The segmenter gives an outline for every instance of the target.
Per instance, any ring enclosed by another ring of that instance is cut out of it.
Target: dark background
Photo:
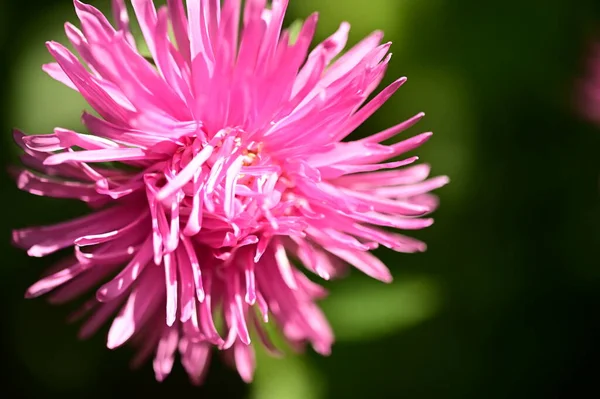
[[[5,173],[0,182],[3,199],[0,282],[2,305],[2,389],[16,397],[126,397],[148,395],[189,395],[206,398],[241,397],[287,399],[387,397],[426,398],[600,398],[598,381],[600,350],[600,195],[600,128],[581,119],[574,104],[576,83],[584,75],[588,48],[595,35],[600,41],[600,2],[593,0],[530,1],[426,0],[291,0],[289,21],[306,16],[314,9],[322,11],[319,39],[325,38],[344,18],[353,24],[352,43],[376,28],[384,29],[395,53],[385,82],[406,75],[409,82],[358,133],[367,135],[424,110],[428,116],[410,132],[435,131],[434,138],[418,152],[422,160],[432,163],[434,174],[450,174],[453,183],[439,191],[442,204],[433,227],[415,234],[429,243],[428,253],[402,256],[383,251],[378,253],[393,270],[395,281],[391,286],[372,282],[355,272],[348,279],[330,284],[332,298],[322,303],[339,338],[331,357],[321,358],[312,353],[275,362],[260,355],[255,384],[248,386],[218,360],[213,362],[206,384],[200,388],[191,387],[179,364],[165,383],[155,383],[150,364],[135,372],[128,369],[129,348],[110,351],[104,348],[106,329],[85,343],[76,339],[77,326],[64,322],[74,306],[53,307],[41,299],[23,300],[23,293],[50,261],[30,258],[9,245],[9,229],[58,221],[84,211],[79,205],[20,193]],[[77,22],[69,0],[0,0],[0,47],[2,164],[16,163],[16,149],[11,143],[11,127],[21,127],[29,133],[48,133],[56,125],[76,128],[84,104],[75,94],[44,75],[39,66],[50,59],[43,42],[50,39],[67,42],[61,30],[63,21]],[[90,2],[105,8],[106,1]]]

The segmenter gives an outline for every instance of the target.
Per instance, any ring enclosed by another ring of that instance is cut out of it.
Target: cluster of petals
[[[342,55],[350,28],[346,22],[331,36],[311,50],[318,15],[308,16],[297,33],[282,28],[288,0],[187,0],[170,0],[158,10],[151,0],[130,1],[151,57],[143,57],[130,30],[129,12],[123,0],[113,0],[114,25],[95,7],[74,1],[82,30],[67,22],[66,34],[78,57],[58,42],[46,43],[55,62],[42,67],[51,77],[79,92],[96,112],[82,114],[86,134],[57,127],[52,134],[28,135],[15,131],[15,139],[23,150],[23,167],[15,172],[19,188],[35,195],[84,201],[92,210],[88,215],[54,225],[14,230],[13,242],[37,258],[65,249],[73,251],[27,291],[28,298],[48,293],[57,304],[94,292],[93,296],[74,317],[83,319],[81,337],[89,336],[110,321],[107,346],[112,349],[131,341],[138,347],[137,364],[151,356],[158,381],[170,374],[177,352],[193,383],[202,382],[214,347],[233,363],[243,379],[250,382],[256,364],[252,338],[260,341],[271,353],[278,354],[265,329],[265,322],[274,322],[291,347],[300,350],[308,343],[320,354],[328,354],[335,337],[316,302],[327,293],[307,275],[312,274],[329,280],[351,265],[375,279],[391,282],[390,270],[370,251],[380,246],[407,253],[425,251],[425,244],[396,231],[422,229],[433,223],[427,216],[438,204],[431,191],[449,182],[446,177],[428,178],[430,166],[416,163],[417,157],[398,157],[422,145],[432,134],[427,133],[383,144],[421,119],[422,114],[363,139],[344,140],[374,112],[406,81],[402,77],[368,100],[381,81],[390,60],[389,43],[382,43],[382,33],[374,32]]]

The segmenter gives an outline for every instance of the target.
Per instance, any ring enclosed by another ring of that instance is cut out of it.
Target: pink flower
[[[347,263],[376,279],[389,283],[392,274],[370,251],[381,245],[405,254],[426,250],[423,243],[385,228],[412,230],[432,225],[431,218],[421,218],[435,209],[437,201],[429,192],[448,183],[446,176],[426,180],[430,169],[427,165],[412,165],[418,158],[394,159],[429,140],[429,132],[388,145],[381,144],[421,120],[423,113],[375,135],[355,141],[342,141],[370,116],[406,81],[402,77],[366,102],[381,81],[390,59],[389,43],[381,44],[382,34],[376,31],[336,60],[345,45],[350,25],[344,22],[332,36],[308,52],[318,18],[315,13],[305,21],[295,41],[281,28],[288,1],[247,0],[242,14],[239,0],[187,0],[187,12],[182,1],[172,0],[157,11],[151,0],[131,1],[154,63],[147,61],[136,49],[123,0],[113,0],[116,29],[97,9],[75,0],[75,6],[84,32],[66,23],[66,34],[82,61],[60,44],[51,41],[46,45],[57,62],[43,66],[48,75],[78,91],[99,115],[82,115],[90,135],[59,128],[52,134],[27,136],[17,131],[14,136],[25,152],[17,180],[20,188],[37,195],[84,200],[94,210],[90,215],[52,226],[27,228],[13,232],[14,243],[36,258],[73,246],[75,252],[27,291],[27,298],[51,292],[52,302],[65,302],[96,288],[96,295],[76,317],[88,316],[80,335],[86,338],[112,317],[107,346],[112,349],[134,340],[139,346],[138,363],[154,353],[154,370],[159,381],[170,373],[177,350],[192,382],[201,383],[214,345],[225,352],[245,381],[251,381],[255,365],[250,330],[270,350],[276,353],[262,325],[272,318],[292,347],[299,349],[307,342],[320,354],[329,354],[334,337],[324,316],[314,302],[326,293],[294,265],[295,260],[325,280],[340,274]]]
[[[593,122],[600,124],[600,43],[593,43],[590,47],[590,52],[588,61],[586,67],[586,75],[579,84],[579,91],[577,101],[577,105],[584,117]]]

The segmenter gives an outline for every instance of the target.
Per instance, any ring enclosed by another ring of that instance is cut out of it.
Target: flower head
[[[578,86],[577,100],[577,104],[583,116],[593,122],[600,124],[600,43],[595,42],[590,47],[589,56],[588,58],[584,77]]]
[[[74,1],[83,31],[66,23],[66,34],[82,61],[59,43],[46,43],[56,62],[43,67],[50,76],[78,91],[98,114],[82,115],[88,135],[58,128],[52,134],[27,136],[17,131],[14,136],[23,149],[25,169],[18,171],[18,187],[37,195],[75,199],[91,205],[90,215],[56,225],[15,230],[13,241],[37,258],[71,246],[75,252],[26,292],[29,298],[50,292],[54,302],[68,301],[95,287],[95,296],[77,316],[87,317],[80,334],[86,338],[112,317],[107,346],[113,349],[131,340],[138,344],[140,361],[154,353],[154,370],[159,381],[170,373],[177,350],[192,381],[199,383],[203,378],[213,345],[229,354],[243,379],[250,382],[255,367],[250,331],[269,349],[276,352],[262,325],[272,319],[292,346],[299,349],[307,342],[320,354],[329,354],[334,335],[315,302],[326,294],[295,265],[296,261],[325,280],[340,274],[347,263],[376,279],[391,282],[390,271],[369,251],[381,245],[405,253],[424,251],[425,244],[387,229],[413,230],[430,226],[433,220],[423,217],[438,205],[430,191],[447,183],[447,177],[428,178],[428,165],[412,165],[418,157],[396,160],[398,156],[419,146],[432,135],[426,133],[388,145],[382,143],[415,124],[423,113],[373,136],[353,141],[343,141],[406,81],[400,78],[367,102],[383,77],[389,61],[389,43],[381,44],[382,33],[374,32],[342,56],[350,25],[343,23],[337,32],[309,52],[318,15],[307,18],[294,41],[282,26],[287,0],[246,0],[243,11],[239,0],[187,0],[170,0],[158,11],[151,0],[131,0],[152,60],[141,55],[129,29],[128,14],[123,0],[113,0],[115,27],[95,7]]]

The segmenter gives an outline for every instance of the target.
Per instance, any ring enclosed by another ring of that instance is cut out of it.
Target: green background
[[[572,398],[600,396],[597,380],[600,369],[600,200],[600,128],[581,119],[574,105],[577,84],[584,75],[588,48],[595,35],[600,41],[600,2],[593,0],[502,1],[454,0],[290,0],[289,23],[316,10],[321,12],[318,40],[327,37],[343,19],[352,23],[352,44],[376,28],[385,30],[394,55],[384,84],[406,75],[409,81],[357,134],[371,134],[424,110],[427,115],[410,133],[435,131],[433,139],[417,152],[423,161],[433,164],[433,174],[449,174],[453,183],[439,191],[442,204],[433,227],[414,234],[428,242],[428,253],[413,255],[377,252],[392,270],[395,280],[391,285],[374,282],[354,271],[346,280],[326,284],[332,295],[322,304],[338,337],[332,356],[323,358],[311,353],[275,361],[260,354],[255,383],[246,386],[232,370],[215,360],[204,387],[192,388],[179,364],[166,382],[156,383],[149,363],[136,372],[128,370],[129,348],[110,351],[104,348],[106,330],[84,343],[76,339],[77,326],[64,321],[75,306],[52,307],[42,299],[24,300],[22,294],[52,260],[31,259],[9,245],[10,228],[58,221],[85,211],[77,204],[20,193],[5,173],[0,182],[3,200],[0,283],[2,303],[3,391],[14,391],[17,397],[119,397],[192,395],[201,398],[306,399],[339,398]],[[19,127],[30,133],[49,133],[54,126],[77,128],[84,102],[73,92],[46,76],[39,67],[50,59],[43,44],[47,40],[66,42],[61,26],[65,20],[77,22],[70,0],[0,0],[1,92],[2,163],[6,166],[17,161],[10,128]],[[107,1],[90,2],[106,10]]]

